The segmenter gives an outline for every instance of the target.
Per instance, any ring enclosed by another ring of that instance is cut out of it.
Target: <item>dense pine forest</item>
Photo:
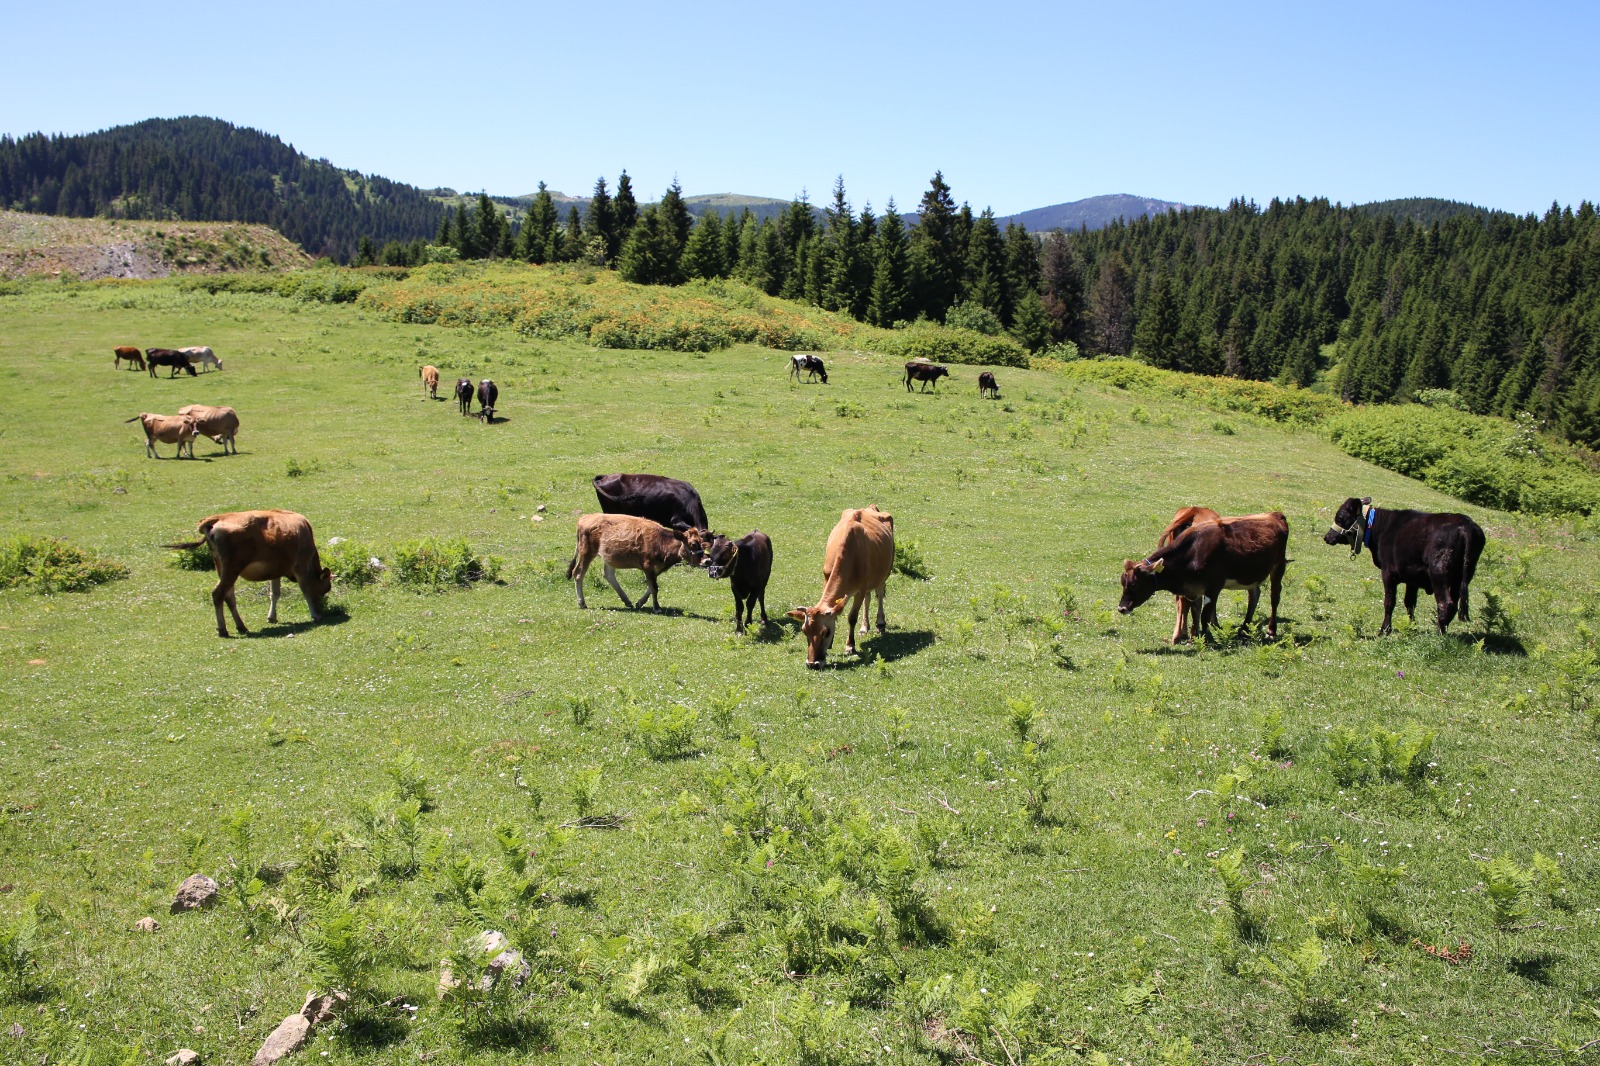
[[[773,296],[799,300],[886,328],[923,319],[993,335],[1008,334],[1035,353],[1134,355],[1158,367],[1332,389],[1357,403],[1413,399],[1508,417],[1525,411],[1577,442],[1600,447],[1600,231],[1591,202],[1523,217],[1448,201],[1417,199],[1347,207],[1316,198],[1189,208],[1091,230],[1038,234],[957,201],[941,174],[935,174],[908,225],[892,199],[881,211],[852,208],[841,177],[820,210],[802,197],[780,212],[690,207],[676,182],[655,202],[641,205],[625,171],[612,187],[602,176],[586,201],[560,204],[545,185],[513,215],[487,194],[453,208],[412,187],[310,161],[274,137],[209,119],[154,120],[86,136],[0,138],[0,205],[61,215],[266,221],[310,251],[345,262],[412,266],[443,259],[513,258],[537,264],[575,262],[616,269],[628,281],[669,286],[698,278],[737,278]]]
[[[356,254],[360,240],[406,240],[435,232],[444,206],[411,186],[334,167],[326,161],[309,159],[276,137],[209,118],[154,119],[87,135],[0,137],[0,207],[75,217],[233,221],[269,224],[312,254],[346,261]]]

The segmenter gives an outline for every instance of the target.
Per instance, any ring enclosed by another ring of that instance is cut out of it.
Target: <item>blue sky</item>
[[[912,3],[501,5],[197,4],[29,3],[7,13],[7,75],[0,93],[0,132],[84,132],[152,117],[200,113],[272,132],[314,157],[414,184],[511,194],[531,191],[539,180],[574,195],[627,168],[642,198],[653,200],[676,175],[687,193],[731,192],[824,200],[841,173],[853,205],[913,207],[939,168],[958,198],[1003,214],[1113,191],[1195,203],[1314,194],[1349,203],[1413,195],[1443,196],[1521,212],[1600,197],[1600,74],[1592,50],[1600,35],[1600,4],[1240,3]]]

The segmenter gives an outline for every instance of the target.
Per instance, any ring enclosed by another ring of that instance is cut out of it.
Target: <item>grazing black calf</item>
[[[498,396],[498,388],[492,380],[484,379],[479,382],[477,389],[477,397],[480,408],[479,415],[488,423],[492,423],[494,419],[494,412]]]
[[[176,376],[180,368],[186,371],[190,377],[198,376],[189,356],[180,351],[162,348],[151,348],[146,350],[146,363],[149,374],[153,379],[156,375],[155,371],[158,366],[166,366],[171,368],[169,379]]]
[[[736,542],[720,534],[714,538],[703,563],[712,579],[729,578],[735,602],[736,633],[744,634],[747,624],[752,623],[758,600],[764,626],[769,622],[765,609],[764,594],[772,571],[773,555],[770,539],[757,529]]]
[[[911,384],[914,380],[922,383],[922,391],[926,391],[927,385],[931,382],[936,392],[937,382],[941,377],[948,376],[949,372],[947,367],[922,361],[914,360],[905,364],[905,387],[908,392],[912,391]]]
[[[980,373],[978,380],[981,397],[998,398],[999,392],[996,380],[992,372],[985,371]]]
[[[459,378],[455,385],[455,394],[460,412],[464,416],[470,414],[474,391],[471,381],[467,378]]]
[[[1380,635],[1392,633],[1392,617],[1398,585],[1406,584],[1405,607],[1413,621],[1418,590],[1434,593],[1437,605],[1437,625],[1441,635],[1458,612],[1463,621],[1470,621],[1468,591],[1486,539],[1482,529],[1469,517],[1456,513],[1428,513],[1410,510],[1381,510],[1371,505],[1371,498],[1347,498],[1337,511],[1333,527],[1323,537],[1328,545],[1349,544],[1352,558],[1367,546],[1375,565],[1380,569],[1384,586],[1384,614]]]

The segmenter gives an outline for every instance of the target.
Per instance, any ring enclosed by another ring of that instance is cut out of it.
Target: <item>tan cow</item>
[[[419,370],[425,400],[432,398],[437,399],[437,390],[440,377],[439,370],[431,364],[422,366]]]
[[[114,347],[114,368],[119,369],[121,361],[127,361],[135,368],[139,370],[145,370],[145,360],[142,352],[137,347],[123,346]]]
[[[681,533],[650,520],[629,515],[600,513],[580,516],[577,523],[575,555],[569,566],[568,578],[574,581],[579,608],[586,608],[583,586],[585,574],[597,555],[602,560],[604,577],[628,608],[643,607],[653,600],[655,610],[659,610],[657,577],[680,561],[699,566],[709,534],[694,527]],[[624,592],[616,579],[616,569],[636,569],[644,571],[648,591],[635,605]]]
[[[147,439],[147,457],[160,458],[154,447],[156,442],[177,444],[176,458],[181,458],[186,446],[190,458],[194,458],[192,441],[197,429],[194,419],[184,415],[172,416],[147,413],[142,413],[125,421],[125,424],[137,421],[141,423]]]
[[[872,505],[864,509],[845,509],[827,542],[823,572],[825,584],[816,607],[789,610],[788,616],[801,621],[801,631],[807,639],[807,668],[821,668],[832,645],[837,615],[849,597],[856,596],[848,617],[846,654],[855,654],[855,628],[863,606],[877,592],[877,628],[885,632],[884,598],[886,583],[893,569],[895,556],[893,518]],[[862,619],[860,633],[868,633],[866,621]]]
[[[204,540],[168,545],[173,548],[195,548],[204,542],[210,549],[219,580],[212,594],[219,637],[229,637],[223,614],[224,601],[230,609],[239,634],[249,633],[238,611],[234,589],[237,580],[271,581],[268,622],[276,624],[281,578],[290,577],[300,586],[313,620],[321,619],[323,601],[332,588],[331,570],[322,566],[310,522],[298,513],[282,510],[256,510],[207,516],[197,526]]]
[[[232,407],[193,404],[180,408],[178,414],[192,418],[196,423],[197,432],[224,446],[224,454],[228,454],[231,444],[233,453],[237,454],[236,436],[240,426],[240,420]]]

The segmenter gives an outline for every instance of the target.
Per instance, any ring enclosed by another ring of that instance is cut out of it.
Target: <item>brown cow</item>
[[[194,458],[192,439],[197,429],[194,419],[185,415],[171,416],[147,413],[142,413],[124,421],[126,425],[137,420],[141,423],[147,439],[147,456],[159,459],[159,455],[153,447],[156,442],[177,444],[176,458],[181,458],[186,446],[190,458]]]
[[[230,444],[233,454],[237,454],[236,437],[240,424],[237,414],[231,407],[203,405],[182,406],[177,413],[181,416],[188,416],[195,420],[198,434],[209,437],[224,447],[224,455],[228,454]]]
[[[653,600],[655,610],[660,610],[656,577],[681,561],[698,567],[710,534],[694,527],[680,533],[650,520],[629,515],[600,513],[580,516],[577,522],[575,554],[569,566],[567,577],[575,582],[579,609],[587,608],[582,585],[586,572],[597,556],[602,560],[604,577],[628,608],[643,607]],[[648,592],[635,604],[623,591],[616,578],[616,569],[636,569],[644,571]]]
[[[1166,546],[1194,525],[1220,521],[1222,517],[1215,511],[1207,507],[1191,506],[1179,510],[1169,525],[1158,538],[1157,548]],[[1194,628],[1201,629],[1203,620],[1198,616],[1197,603],[1179,594],[1175,597],[1176,615],[1172,643],[1177,644],[1189,641],[1188,620],[1194,611]]]
[[[130,362],[131,367],[141,371],[146,369],[143,353],[138,348],[129,346],[119,346],[114,348],[114,368],[119,369],[122,361]]]
[[[856,596],[848,617],[846,654],[856,654],[855,629],[862,607],[877,592],[877,626],[880,633],[886,630],[884,599],[886,583],[893,569],[895,556],[893,518],[872,505],[864,509],[846,509],[830,535],[825,550],[824,587],[816,607],[795,609],[786,613],[801,623],[801,631],[807,639],[807,668],[822,668],[833,641],[837,616],[848,598]],[[863,619],[861,633],[869,632]]]
[[[1250,596],[1241,632],[1248,627],[1260,596],[1260,584],[1271,580],[1271,611],[1265,636],[1276,639],[1276,615],[1287,556],[1288,523],[1283,513],[1275,512],[1195,524],[1142,561],[1125,560],[1122,576],[1123,595],[1117,611],[1128,615],[1157,591],[1166,591],[1201,601],[1200,624],[1202,637],[1208,637],[1215,613],[1209,607],[1224,588],[1247,590]]]
[[[437,399],[437,390],[440,377],[438,369],[432,365],[425,365],[418,369],[421,381],[425,400],[432,398]]]
[[[223,614],[224,601],[231,611],[238,633],[249,633],[238,611],[234,589],[237,580],[271,581],[268,622],[276,624],[281,578],[289,577],[296,581],[304,596],[313,621],[321,619],[322,604],[332,587],[331,570],[322,566],[310,522],[298,513],[276,509],[226,513],[207,517],[198,524],[204,540],[167,546],[174,548],[196,548],[203,542],[209,546],[219,580],[212,594],[218,633],[223,638],[229,637]]]

